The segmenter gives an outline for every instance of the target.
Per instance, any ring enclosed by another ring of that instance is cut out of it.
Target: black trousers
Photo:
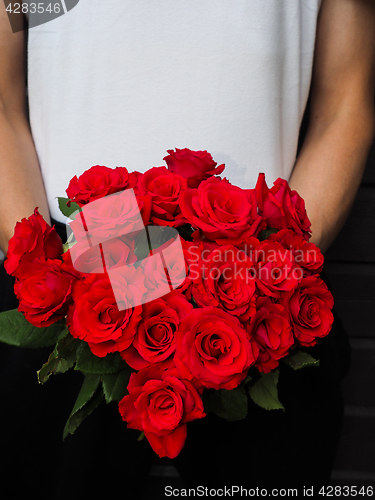
[[[175,464],[185,487],[205,486],[214,488],[236,485],[247,487],[297,487],[327,484],[329,478],[343,419],[343,400],[341,392],[341,380],[349,369],[350,350],[346,333],[340,320],[336,316],[332,332],[310,351],[320,359],[320,368],[307,368],[296,372],[280,364],[279,397],[286,411],[264,411],[250,401],[247,419],[237,422],[228,422],[212,414],[188,424],[188,437],[184,448],[176,460],[158,459],[145,439],[138,443],[139,432],[127,429],[118,412],[116,404],[100,405],[82,424],[73,435],[62,441],[63,429],[81,386],[82,374],[71,370],[63,375],[54,376],[43,386],[38,385],[36,372],[47,360],[52,348],[34,350],[22,349],[0,343],[1,447],[1,490],[6,498],[11,499],[33,494],[60,500],[89,498],[89,495],[120,495],[131,500],[141,498],[152,463]],[[13,291],[13,280],[0,265],[0,311],[17,308],[17,301]],[[57,224],[59,233],[64,237],[64,226]]]

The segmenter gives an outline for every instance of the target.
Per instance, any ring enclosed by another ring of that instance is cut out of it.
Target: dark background
[[[343,385],[345,401],[345,416],[343,429],[332,477],[332,484],[375,485],[375,140],[369,155],[364,176],[350,215],[339,235],[326,254],[325,269],[332,287],[337,311],[342,320],[349,335],[352,349],[352,365]]]

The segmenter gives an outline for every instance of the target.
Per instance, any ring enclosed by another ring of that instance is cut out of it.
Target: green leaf
[[[127,366],[125,362],[121,357],[119,353],[111,353],[104,357],[99,357],[93,354],[87,343],[82,343],[77,350],[77,362],[74,370],[79,370],[86,373],[97,374],[107,374],[119,372],[123,367]]]
[[[235,421],[244,419],[247,414],[247,396],[243,385],[232,390],[209,390],[204,392],[204,407],[206,412],[212,411],[220,417],[229,421]]]
[[[131,369],[128,367],[117,374],[106,374],[101,376],[103,390],[106,401],[108,404],[112,401],[120,401],[124,396],[128,394],[127,387],[131,373]]]
[[[139,260],[143,260],[148,257],[151,251],[158,249],[162,245],[168,242],[172,239],[174,240],[177,235],[177,229],[167,226],[159,226],[147,225],[145,229],[139,232],[136,238],[134,252]]]
[[[310,366],[319,367],[319,360],[315,359],[309,354],[305,352],[301,351],[295,351],[290,354],[282,359],[284,363],[285,363],[289,366],[295,370]]]
[[[68,237],[66,243],[63,243],[63,253],[66,253],[70,248],[74,246],[77,242],[75,238],[73,231]]]
[[[98,390],[100,379],[100,375],[87,374],[85,378],[75,404],[65,426],[63,433],[63,439],[65,439],[68,434],[73,434],[77,428],[86,417],[91,414],[94,409],[103,401],[103,394],[101,390]]]
[[[252,385],[249,387],[248,391],[251,398],[257,405],[267,410],[280,409],[284,409],[283,405],[279,402],[278,395],[277,386],[279,375],[279,370],[275,369],[269,373],[262,373],[260,378]]]
[[[71,201],[70,199],[62,197],[58,197],[58,202],[59,208],[63,215],[69,218],[72,218],[72,215],[77,211],[81,211],[81,209],[77,203]],[[68,202],[70,202],[70,206],[67,205]]]
[[[80,343],[79,339],[74,339],[69,333],[67,328],[65,331],[65,335],[59,339],[55,347],[48,360],[37,373],[39,383],[43,384],[48,380],[51,374],[64,373],[72,367],[76,361],[76,352]]]
[[[258,238],[261,241],[263,241],[268,238],[271,234],[275,234],[279,232],[279,229],[274,228],[270,227],[267,227],[267,228],[263,230],[259,233]]]
[[[137,440],[138,441],[142,441],[144,439],[145,435],[143,431],[142,431],[139,436]]]
[[[30,324],[25,318],[22,313],[15,309],[3,312],[0,315],[0,341],[15,346],[25,348],[40,348],[56,344],[61,334],[66,328],[65,320],[61,320],[47,327],[36,327]]]

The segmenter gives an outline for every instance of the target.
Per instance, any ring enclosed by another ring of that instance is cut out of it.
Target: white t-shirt
[[[217,162],[227,164],[224,174],[233,184],[249,188],[254,187],[259,172],[265,172],[269,186],[278,177],[289,178],[295,160],[299,130],[310,87],[317,19],[321,0],[80,0],[77,6],[57,19],[29,30],[28,59],[28,84],[31,127],[42,171],[52,216],[63,222],[55,197],[64,195],[70,179],[94,165],[121,166],[142,172],[149,168],[162,165],[167,149],[186,148],[209,151]]]

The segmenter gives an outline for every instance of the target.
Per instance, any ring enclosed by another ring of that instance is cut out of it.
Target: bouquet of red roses
[[[246,417],[249,397],[264,409],[283,409],[277,391],[280,359],[295,369],[319,364],[305,349],[329,333],[333,320],[333,297],[319,275],[323,265],[323,255],[310,240],[310,225],[302,198],[288,186],[287,181],[278,178],[270,189],[261,173],[254,189],[243,189],[220,177],[225,165],[218,165],[207,151],[169,150],[165,166],[151,168],[144,173],[132,172],[123,167],[111,168],[95,166],[70,181],[66,198],[59,198],[60,210],[69,218],[67,242],[63,245],[55,229],[47,224],[36,209],[33,215],[17,224],[9,248],[5,265],[7,272],[16,277],[15,290],[20,308],[0,314],[0,340],[17,346],[34,348],[53,345],[53,352],[38,372],[39,383],[45,383],[52,374],[63,373],[69,369],[80,370],[84,376],[82,387],[64,430],[64,436],[74,432],[80,422],[104,400],[108,403],[115,401],[128,428],[139,430],[159,456],[176,457],[187,439],[187,422],[204,417],[211,411],[228,420],[237,420]]]

